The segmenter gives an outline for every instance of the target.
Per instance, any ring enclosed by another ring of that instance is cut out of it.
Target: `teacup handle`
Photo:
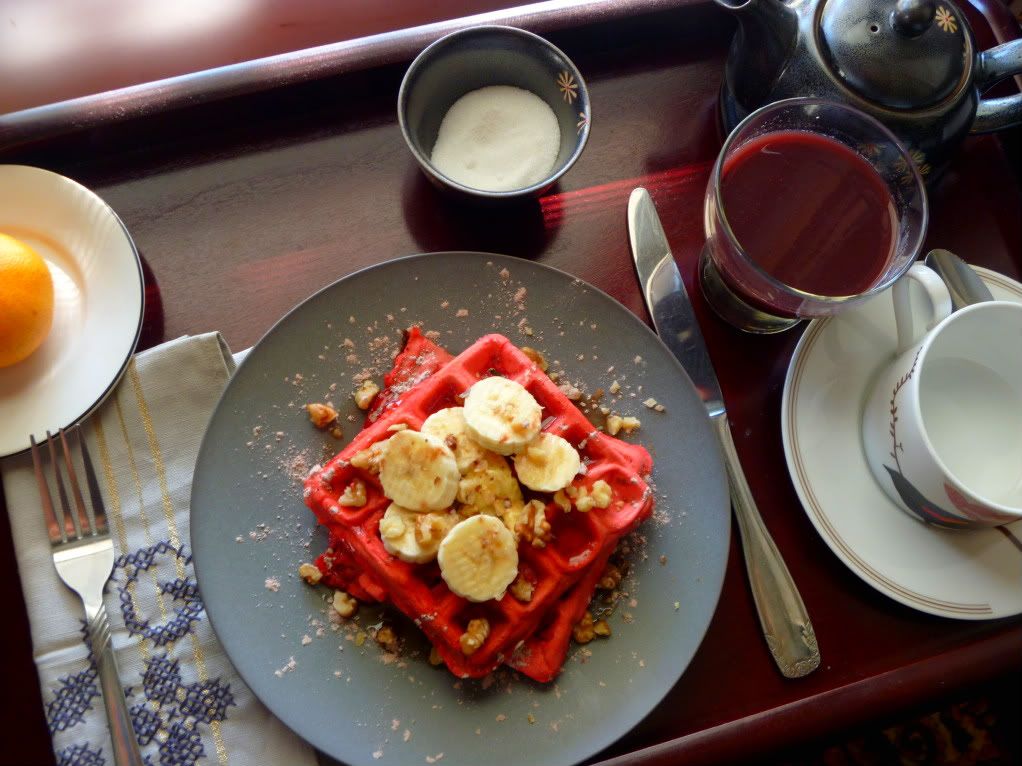
[[[898,354],[903,353],[917,343],[925,332],[930,330],[952,313],[952,305],[950,295],[946,285],[936,272],[921,263],[915,263],[894,285],[892,292],[898,339]],[[929,307],[929,317],[925,324],[925,329],[917,331],[910,295],[910,283],[913,281],[920,285],[927,296]]]

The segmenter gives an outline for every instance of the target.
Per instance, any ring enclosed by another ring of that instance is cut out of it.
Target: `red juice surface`
[[[780,131],[755,138],[738,148],[724,164],[721,188],[724,212],[736,239],[749,258],[776,279],[789,286],[817,295],[842,296],[862,293],[878,283],[894,253],[897,214],[885,182],[867,161],[838,141],[812,133],[797,131]]]

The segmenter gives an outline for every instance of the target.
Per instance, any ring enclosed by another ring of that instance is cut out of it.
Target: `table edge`
[[[478,24],[503,24],[541,33],[693,5],[708,4],[712,0],[549,0],[381,33],[185,74],[0,115],[0,150],[7,150],[53,137],[215,101],[280,88],[329,77],[411,60],[427,45],[452,32]]]
[[[422,47],[449,32],[479,23],[504,23],[542,32],[684,7],[709,4],[709,0],[595,0],[553,0],[400,30],[256,60],[80,98],[0,116],[0,150],[60,135],[157,115],[163,112],[408,60]],[[732,760],[790,745],[809,731],[813,739],[917,704],[930,697],[996,677],[1007,669],[1022,670],[1022,655],[1018,652],[1022,625],[1002,625],[997,634],[964,647],[953,647],[938,656],[678,738],[625,755],[599,762],[599,766],[654,766],[677,763],[683,757],[688,765]],[[990,23],[999,41],[1019,36],[1009,11],[996,0],[969,0]],[[847,706],[848,715],[835,725],[832,712],[837,706]],[[944,664],[940,679],[934,679],[933,661]]]
[[[968,646],[949,649],[942,654],[789,703],[623,755],[596,762],[592,766],[670,766],[683,762],[688,766],[742,762],[757,754],[761,755],[823,739],[856,726],[890,717],[932,699],[936,700],[958,690],[994,680],[1007,672],[1022,671],[1022,655],[1018,650],[1022,635],[1022,623],[1016,622],[1014,628],[979,640]],[[942,663],[940,678],[933,679],[933,662]],[[838,708],[843,712],[839,721],[833,713]]]

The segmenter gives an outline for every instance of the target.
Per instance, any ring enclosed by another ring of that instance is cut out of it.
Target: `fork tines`
[[[105,510],[91,458],[78,426],[74,426],[69,432],[61,428],[56,435],[46,434],[54,485],[60,502],[59,507],[54,505],[47,480],[43,470],[41,451],[33,436],[30,436],[32,460],[51,544],[58,545],[108,533]],[[91,507],[84,501],[70,441],[77,442],[91,503]],[[74,507],[72,511],[64,482],[55,444],[59,440],[62,449],[63,465],[71,490],[70,497]]]

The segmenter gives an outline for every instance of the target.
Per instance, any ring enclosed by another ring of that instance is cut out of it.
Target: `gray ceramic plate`
[[[214,628],[243,679],[274,714],[318,749],[353,766],[422,763],[465,764],[575,763],[596,753],[630,730],[655,707],[685,670],[702,639],[717,605],[727,556],[730,520],[725,475],[708,419],[687,376],[642,321],[604,293],[564,273],[520,259],[473,253],[442,253],[399,259],[356,273],[320,291],[287,315],[262,339],[237,370],[211,420],[199,454],[192,493],[192,547],[201,590]],[[591,391],[617,381],[625,388],[611,407],[640,418],[643,427],[628,438],[646,445],[655,459],[656,515],[640,528],[624,596],[610,618],[614,635],[573,649],[558,680],[543,686],[501,670],[486,683],[461,681],[427,663],[423,644],[410,623],[396,622],[405,645],[399,660],[388,656],[365,634],[380,618],[377,610],[362,608],[355,623],[332,629],[326,616],[326,590],[308,587],[296,575],[297,566],[325,549],[325,535],[301,500],[300,478],[325,453],[334,453],[357,432],[362,417],[348,395],[358,374],[373,366],[385,371],[403,328],[414,323],[440,334],[439,343],[458,353],[483,334],[496,331],[543,352],[563,378]],[[301,405],[331,398],[341,411],[345,439],[341,443],[310,427]],[[650,395],[667,408],[658,414],[641,404]]]

